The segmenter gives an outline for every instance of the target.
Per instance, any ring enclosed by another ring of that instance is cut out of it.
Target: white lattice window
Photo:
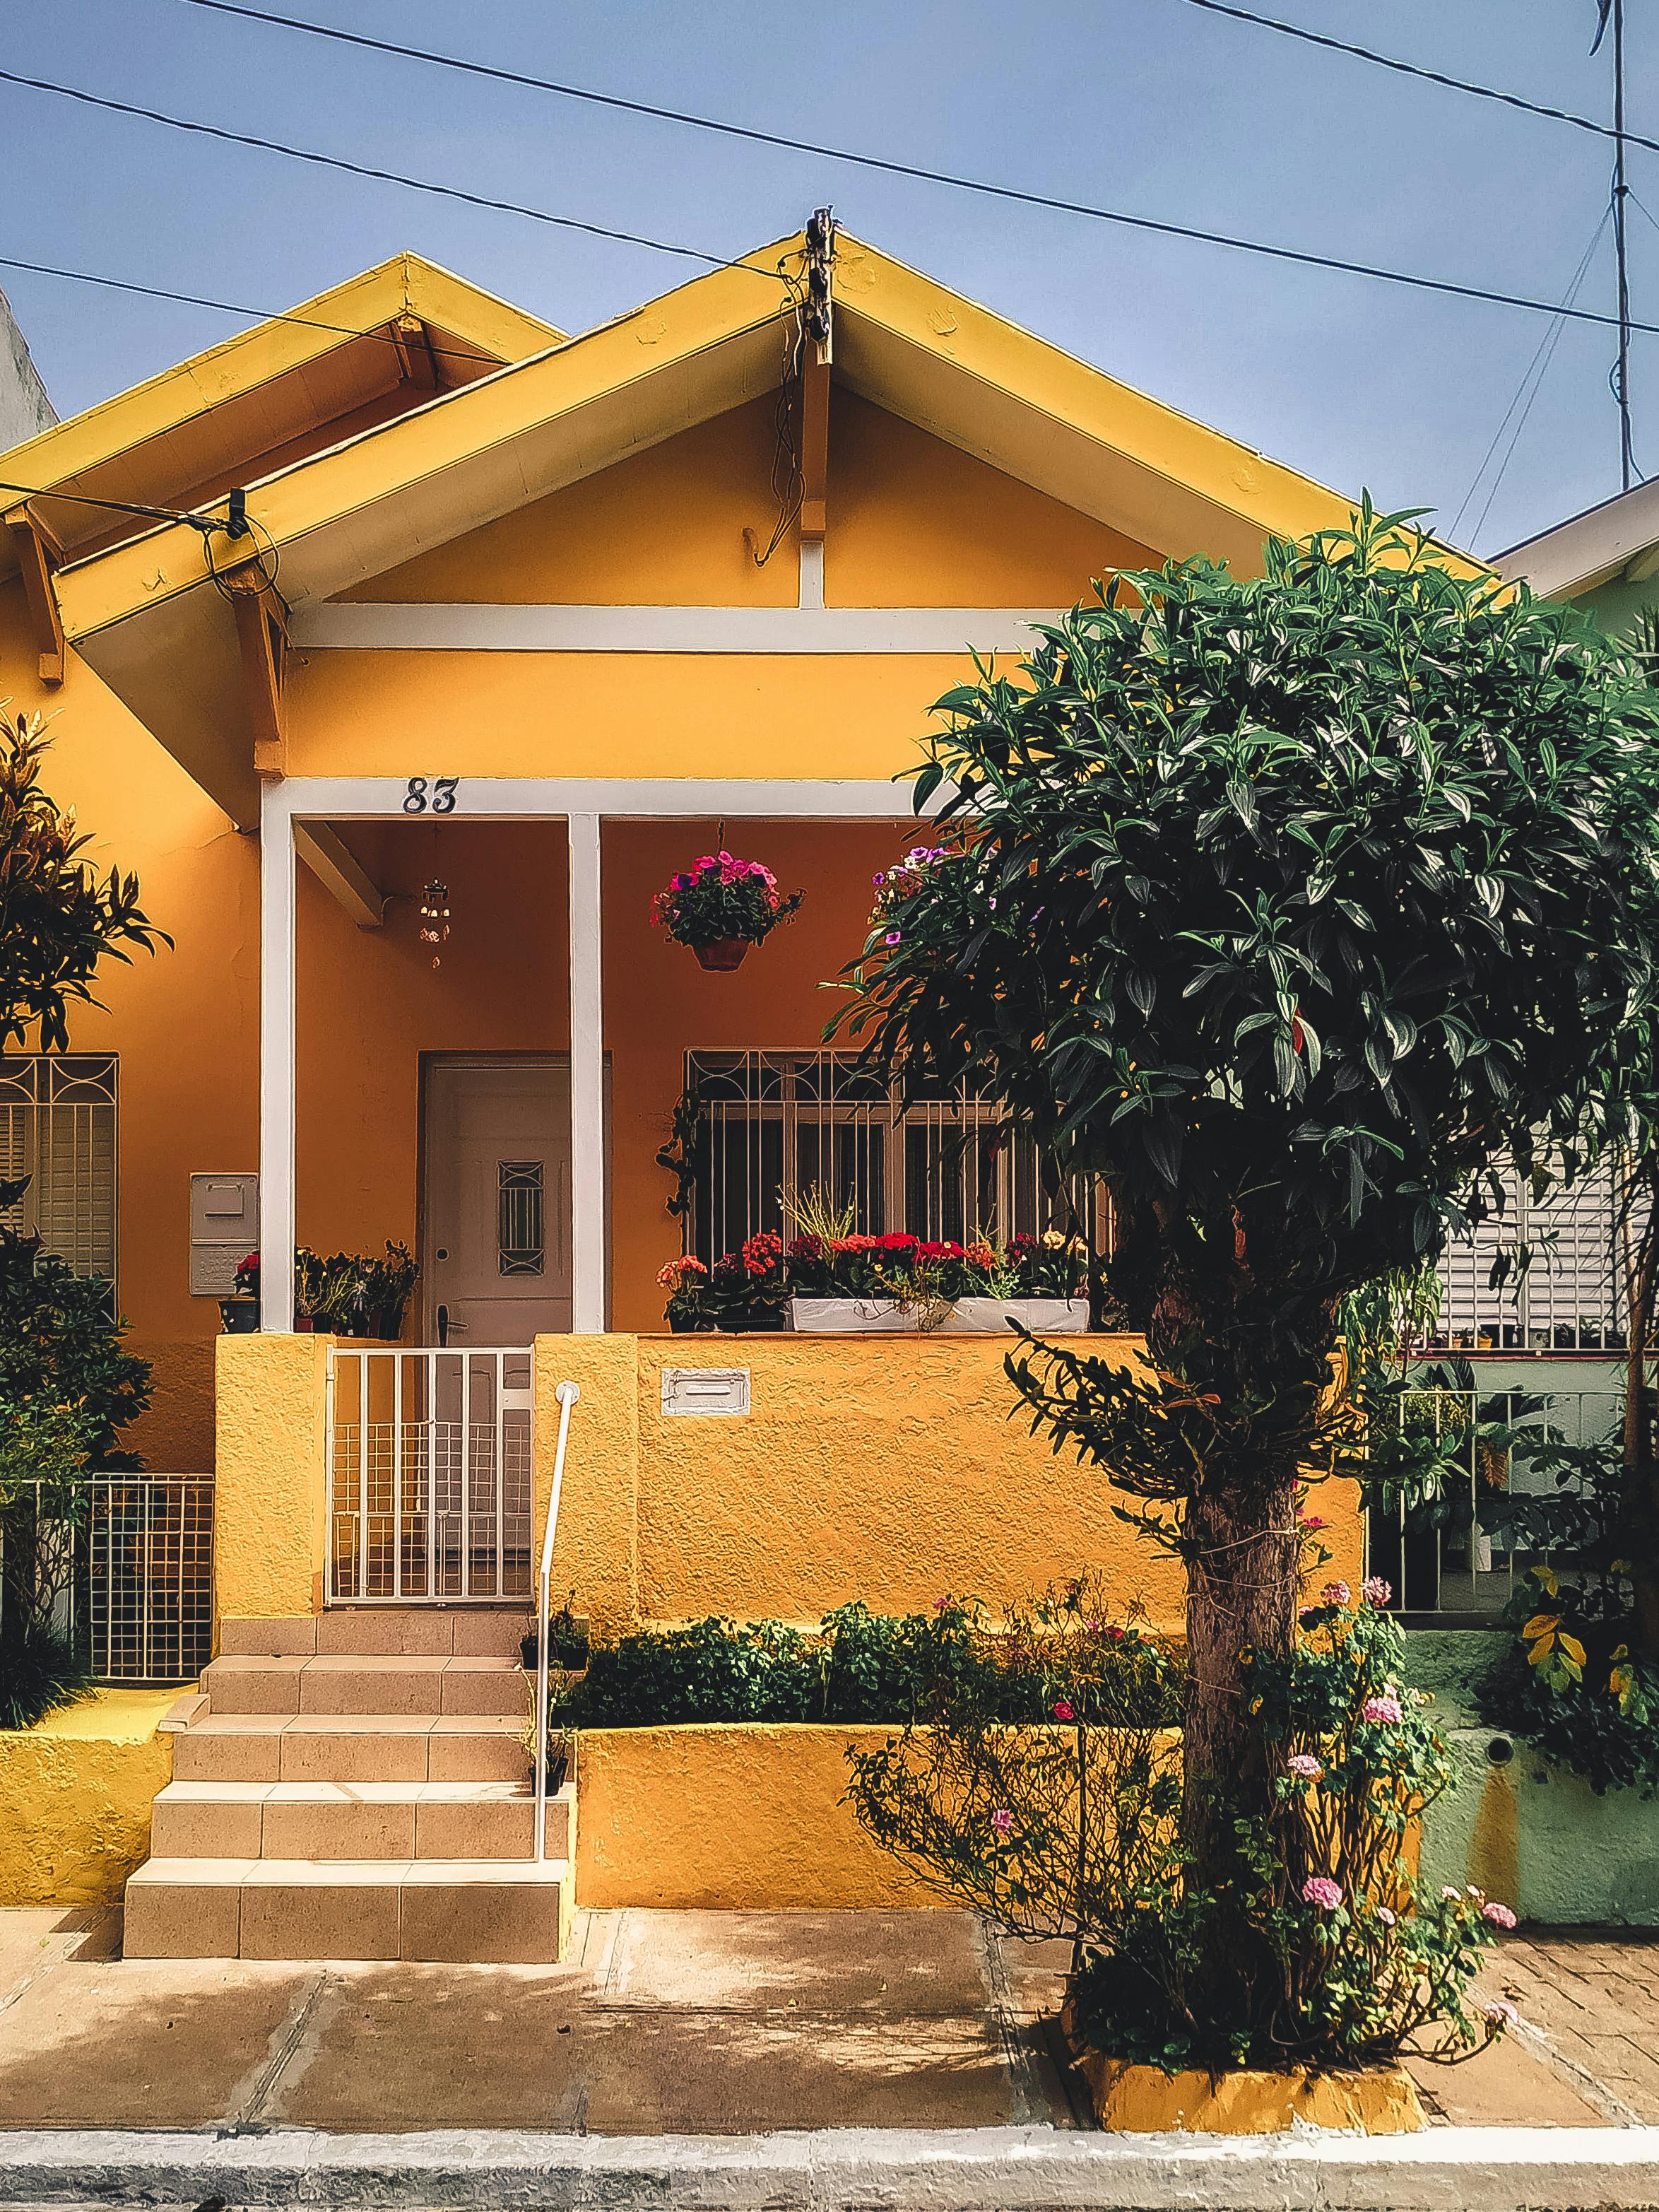
[[[114,1055],[0,1055],[0,1182],[28,1179],[23,1198],[1,1215],[8,1226],[40,1236],[45,1249],[64,1259],[76,1273],[114,1280],[116,1269],[117,1061]]]
[[[908,1231],[930,1240],[963,1240],[981,1231],[1000,1239],[1057,1227],[1095,1239],[1097,1211],[1092,1178],[1055,1185],[1043,1175],[1033,1140],[1005,1132],[994,1100],[965,1084],[906,1103],[896,1089],[859,1065],[858,1053],[817,1050],[703,1051],[686,1054],[686,1085],[699,1107],[690,1206],[684,1222],[686,1249],[710,1262],[759,1230],[783,1231],[794,1199],[809,1189],[821,1191],[836,1208],[851,1207],[860,1233]]]

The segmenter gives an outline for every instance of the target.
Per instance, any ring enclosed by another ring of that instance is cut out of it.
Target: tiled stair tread
[[[528,1782],[490,1781],[303,1781],[284,1782],[173,1780],[158,1792],[156,1802],[238,1803],[275,1802],[280,1803],[508,1803],[533,1804],[534,1793]],[[561,1790],[550,1796],[548,1802],[574,1802],[574,1785],[567,1781]]]
[[[487,1885],[507,1887],[568,1883],[570,1872],[568,1860],[432,1860],[344,1861],[151,1858],[130,1875],[127,1887],[398,1887],[405,1886]]]
[[[518,1656],[357,1654],[347,1653],[255,1655],[232,1653],[213,1660],[205,1675],[258,1674],[285,1675],[311,1671],[320,1673],[413,1674],[471,1673],[519,1674],[524,1672]]]
[[[525,1717],[487,1714],[410,1714],[246,1713],[232,1712],[204,1712],[190,1723],[190,1734],[262,1735],[285,1732],[301,1734],[386,1734],[522,1733]]]

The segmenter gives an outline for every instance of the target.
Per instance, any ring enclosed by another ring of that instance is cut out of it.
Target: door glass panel
[[[525,1162],[500,1161],[497,1164],[497,1231],[499,1273],[503,1276],[542,1275],[544,1267],[544,1163],[538,1160]]]

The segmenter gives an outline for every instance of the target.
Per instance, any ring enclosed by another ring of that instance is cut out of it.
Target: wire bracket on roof
[[[807,297],[805,319],[806,334],[816,344],[819,366],[828,367],[832,360],[833,339],[832,272],[836,228],[832,210],[827,206],[815,210],[805,226],[805,276]]]

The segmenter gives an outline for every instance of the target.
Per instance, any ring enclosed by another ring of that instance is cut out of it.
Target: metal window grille
[[[329,1546],[328,1602],[526,1598],[530,1595],[532,1496],[531,1356],[527,1349],[400,1351],[381,1349],[331,1352],[328,1395]]]
[[[72,1516],[55,1522],[37,1517],[30,1532],[52,1601],[50,1617],[98,1681],[178,1683],[195,1679],[212,1657],[214,1488],[212,1478],[133,1474],[88,1478]],[[9,1578],[0,1577],[0,1603]]]
[[[964,1240],[980,1231],[1001,1239],[1058,1228],[1096,1240],[1097,1210],[1092,1178],[1046,1179],[1032,1139],[1003,1131],[995,1100],[967,1083],[905,1103],[898,1089],[860,1067],[856,1052],[773,1050],[704,1051],[686,1054],[685,1085],[700,1105],[690,1206],[684,1220],[684,1248],[709,1264],[761,1230],[784,1233],[798,1198],[817,1189],[838,1210],[851,1207],[859,1233],[910,1232],[929,1240]]]
[[[497,1163],[498,1267],[501,1276],[541,1275],[544,1270],[544,1162]]]
[[[0,1180],[28,1179],[22,1200],[0,1215],[7,1227],[40,1237],[45,1249],[62,1258],[77,1273],[115,1281],[117,1215],[117,1060],[114,1055],[0,1055]]]
[[[1546,1559],[1546,1553],[1518,1544],[1510,1535],[1511,1500],[1528,1495],[1560,1495],[1555,1476],[1528,1464],[1523,1451],[1507,1449],[1489,1433],[1496,1427],[1536,1430],[1555,1441],[1575,1446],[1611,1439],[1622,1421],[1623,1396],[1616,1391],[1570,1391],[1544,1395],[1508,1391],[1493,1393],[1437,1387],[1407,1391],[1397,1401],[1401,1427],[1434,1436],[1458,1462],[1457,1478],[1434,1501],[1408,1509],[1370,1508],[1366,1532],[1368,1571],[1389,1581],[1391,1611],[1461,1619],[1490,1618],[1503,1611],[1518,1577]]]
[[[1629,1253],[1642,1224],[1622,1203],[1622,1181],[1615,1163],[1606,1162],[1570,1188],[1557,1188],[1534,1201],[1526,1181],[1512,1167],[1502,1175],[1503,1208],[1480,1223],[1470,1236],[1450,1241],[1440,1263],[1443,1306],[1437,1334],[1438,1342],[1454,1350],[1540,1352],[1620,1351],[1627,1344]],[[1523,1248],[1530,1256],[1524,1270],[1512,1267],[1506,1280],[1492,1284],[1493,1262]]]

